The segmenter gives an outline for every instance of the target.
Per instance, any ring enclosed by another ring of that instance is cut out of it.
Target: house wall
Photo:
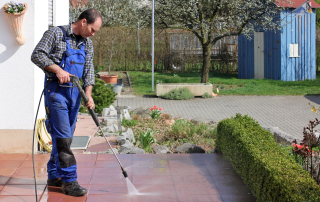
[[[316,79],[316,18],[315,9],[313,9],[313,13],[311,14],[301,16],[297,16],[291,13],[293,9],[286,9],[281,15],[281,19],[283,19],[283,27],[281,35],[281,80],[288,81],[292,81],[310,79]],[[290,45],[290,44],[299,43],[299,57],[290,58],[290,51],[289,49]]]
[[[44,75],[43,71],[33,64],[30,59],[32,51],[44,33],[48,28],[48,1],[44,0],[17,0],[21,3],[27,3],[28,9],[25,14],[23,26],[23,33],[26,41],[24,45],[20,46],[16,41],[13,33],[8,24],[2,8],[0,12],[0,25],[1,29],[0,46],[0,93],[1,97],[0,102],[0,153],[32,153],[32,134],[34,123],[36,113],[41,93],[43,89]],[[44,118],[45,114],[43,103],[40,107],[38,118]],[[8,0],[0,0],[0,6],[2,7]],[[66,23],[68,23],[68,19],[65,19]]]

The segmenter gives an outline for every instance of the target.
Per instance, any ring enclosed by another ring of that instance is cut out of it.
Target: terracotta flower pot
[[[7,5],[4,5],[3,8],[7,21],[9,25],[13,31],[15,35],[17,41],[19,45],[24,45],[25,43],[25,39],[22,32],[22,27],[23,23],[24,15],[27,9],[27,4],[25,3],[24,2],[25,8],[21,13],[7,13],[6,11]]]
[[[117,81],[118,75],[100,75],[101,79],[104,81],[106,82],[104,83],[117,83]]]

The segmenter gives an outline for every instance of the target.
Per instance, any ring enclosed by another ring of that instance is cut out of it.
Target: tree
[[[188,31],[194,34],[200,41],[202,45],[203,57],[203,61],[201,83],[207,83],[210,67],[210,60],[211,55],[210,51],[213,45],[219,40],[228,36],[235,36],[243,34],[250,39],[255,27],[259,27],[263,30],[281,30],[281,24],[280,20],[275,20],[283,8],[279,7],[274,4],[274,0],[186,0],[155,0],[155,21],[157,28],[163,29],[168,28],[180,29]],[[146,23],[151,23],[151,11],[145,8],[138,11],[142,16],[141,20],[144,19]]]

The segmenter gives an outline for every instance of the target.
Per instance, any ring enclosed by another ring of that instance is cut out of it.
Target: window
[[[290,44],[290,57],[299,57],[299,49],[298,44]]]

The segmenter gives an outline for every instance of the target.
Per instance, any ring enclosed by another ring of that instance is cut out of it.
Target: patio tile
[[[93,167],[91,168],[79,167],[81,168],[77,168],[77,175],[80,176],[92,176],[94,169]]]
[[[6,185],[2,190],[0,193],[0,195],[12,195],[31,196],[35,196],[35,186],[33,185]],[[37,185],[37,191],[38,197],[42,195],[42,194],[45,189],[46,185]]]
[[[194,183],[192,184],[175,184],[175,187],[177,195],[189,194],[190,195],[197,194],[195,195],[206,194],[213,195],[217,195],[219,194],[216,186],[212,184],[206,183],[207,184],[201,183]]]
[[[93,176],[114,176],[123,177],[123,175],[122,171],[120,167],[116,168],[112,168],[114,167],[110,168],[95,168],[94,171]],[[128,169],[124,169],[126,170],[128,175],[130,176],[128,177],[132,176],[132,168],[126,168]]]
[[[128,194],[128,190],[126,185],[90,185],[89,194],[90,195],[123,195]]]
[[[28,154],[0,154],[0,161],[5,160],[25,160],[28,156]]]
[[[163,202],[176,202],[178,201],[176,195],[170,194],[172,195],[158,195],[154,194],[156,195],[133,195],[132,198],[132,202]]]
[[[203,160],[201,156],[201,154],[167,154],[167,159],[170,160]]]
[[[38,161],[34,161],[35,168],[36,167],[41,167],[46,168],[47,166],[47,164],[48,160],[36,160]],[[27,161],[23,161],[23,162],[20,167],[33,167],[33,162],[28,160]]]
[[[97,161],[116,161],[116,159],[114,155],[115,154],[98,154]],[[117,154],[117,156],[120,161],[121,163],[121,161],[125,161],[128,160],[128,161],[132,160],[132,154]]]
[[[90,184],[92,179],[92,175],[79,175],[78,173],[77,178],[77,180],[80,185],[89,184]]]
[[[80,161],[96,161],[97,155],[98,154],[76,154],[74,155],[75,157],[77,162]]]
[[[221,196],[223,200],[223,202],[256,202],[256,200],[254,196],[252,195],[221,195]]]
[[[151,161],[166,160],[168,159],[166,154],[159,154],[155,155],[151,154],[134,154],[133,157],[134,162],[135,160],[142,161]]]
[[[108,161],[96,161],[96,163],[95,167],[98,168],[105,168],[114,167],[116,168],[120,167],[119,162],[115,160],[110,161],[110,160]],[[132,160],[125,160],[121,161],[121,163],[125,169],[127,167],[132,167]]]
[[[26,184],[33,185],[34,183],[34,179],[33,175],[27,176],[25,176],[13,175],[9,180],[7,183],[7,185],[13,185]],[[47,176],[36,176],[36,179],[37,185],[46,185],[47,183]]]
[[[174,185],[166,184],[155,184],[151,185],[135,184],[134,185],[138,191],[141,195],[156,195],[161,196],[160,198],[164,195],[174,195],[176,194],[175,190],[175,186]]]
[[[186,167],[176,168],[178,167],[171,168],[171,172],[172,176],[177,175],[196,175],[205,176],[210,175],[210,173],[206,166],[198,166],[196,167]]]
[[[4,185],[0,185],[0,192],[4,187]]]
[[[141,184],[142,185],[149,185],[151,186],[155,184],[168,184],[173,185],[173,181],[171,176],[169,174],[168,176],[164,175],[157,175],[139,176],[133,175],[132,177],[132,181],[133,185]]]
[[[207,166],[208,169],[210,174],[213,176],[224,175],[237,175],[236,171],[234,170],[232,166],[228,167],[221,166],[219,167],[220,166],[209,167]]]
[[[169,164],[167,160],[162,160],[146,161],[141,161],[140,159],[138,160],[133,160],[133,164],[132,162],[133,167],[137,167],[141,168],[139,167],[155,168],[168,168],[169,166]]]
[[[1,168],[0,166],[0,176],[11,176],[19,169],[17,168]]]
[[[95,167],[95,163],[97,162],[94,161],[77,161],[77,168],[91,168]]]
[[[175,175],[173,176],[172,176],[174,184],[188,184],[201,183],[214,184],[214,182],[211,176],[209,175],[202,175],[204,176],[198,175],[191,175],[183,176],[179,175]]]
[[[126,180],[122,174],[122,176],[116,175],[118,176],[106,176],[95,175],[92,179],[91,184],[98,185],[100,184],[101,185],[115,184],[115,185],[117,184],[122,185],[126,185]]]
[[[34,172],[33,174],[33,168],[31,167],[20,167],[15,174],[15,175],[22,176],[33,176]],[[40,175],[44,175],[47,176],[47,168],[43,168],[39,167],[40,168],[35,168],[35,172],[36,176]]]
[[[178,195],[178,201],[181,202],[196,202],[194,201],[201,202],[224,202],[221,197],[220,195],[206,195],[200,194],[202,195]],[[245,202],[244,200],[243,202]]]
[[[194,160],[190,159],[183,159],[179,160],[170,160],[168,161],[170,168],[179,168],[183,167],[183,168],[187,167],[191,167],[206,166],[205,162],[201,159]]]
[[[77,197],[66,195],[62,193],[60,194],[44,194],[41,198],[40,202],[72,202],[86,202],[87,198],[87,195],[81,196],[82,197]]]
[[[50,159],[50,155],[52,154],[35,154],[34,156],[34,160],[37,161],[48,161]],[[32,160],[32,155],[28,155],[28,156],[26,160]]]
[[[33,202],[37,199],[36,198],[35,196],[22,196],[18,195],[20,196],[0,196],[0,202]],[[38,196],[38,201],[40,201],[40,196]]]
[[[9,181],[10,177],[11,176],[4,176],[0,175],[0,186],[3,185],[4,185]]]
[[[217,184],[231,185],[236,184],[240,184],[244,185],[244,183],[241,177],[237,174],[232,174],[234,175],[212,175],[213,181]]]
[[[110,202],[131,202],[131,197],[128,195],[88,195],[87,197],[87,201],[85,202],[107,202],[105,201]]]
[[[138,167],[133,167],[133,175],[137,176],[137,175],[141,176],[141,175],[145,176],[143,175],[169,175],[169,176],[171,175],[170,170],[169,168],[154,168]]]
[[[25,161],[21,160],[1,160],[0,163],[0,167],[3,168],[17,168],[21,166],[21,164]]]
[[[236,194],[234,195],[242,194],[246,195],[247,194],[251,194],[251,191],[247,188],[245,184],[241,183],[242,184],[219,184],[217,185],[217,189],[220,195],[221,195]]]

